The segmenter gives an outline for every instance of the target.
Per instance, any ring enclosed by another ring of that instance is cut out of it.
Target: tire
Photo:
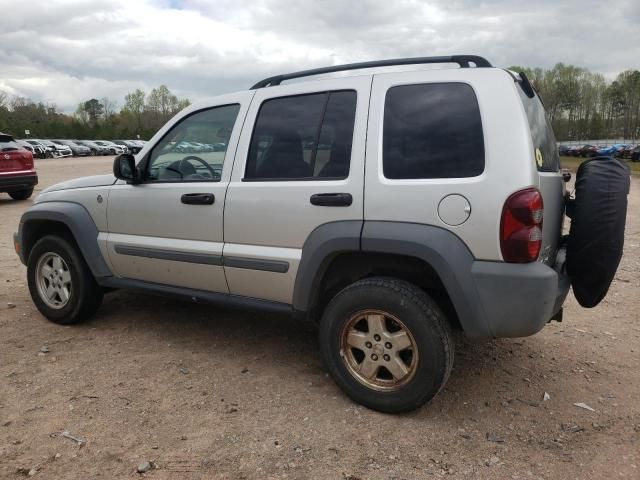
[[[88,266],[81,255],[73,240],[68,236],[50,235],[39,239],[30,252],[27,264],[27,279],[32,300],[38,309],[46,318],[55,323],[65,325],[75,324],[92,316],[101,304],[103,296],[103,291],[94,278]],[[39,272],[45,271],[45,263],[53,275],[58,275],[54,280],[58,285],[67,283],[67,302],[58,293],[53,300],[47,300],[44,291],[47,285],[51,286],[51,280],[43,281]],[[63,262],[56,265],[55,256],[59,257]],[[56,306],[51,305],[56,302],[60,304]]]
[[[29,198],[32,194],[33,192],[33,187],[28,189],[9,192],[8,193],[12,199],[17,200],[25,200]]]
[[[446,383],[452,369],[454,358],[454,347],[450,328],[442,311],[426,293],[408,282],[388,277],[374,277],[355,282],[338,293],[329,303],[323,313],[319,327],[319,338],[321,351],[330,374],[341,389],[353,400],[369,408],[388,413],[398,413],[414,410],[434,398]],[[404,377],[392,375],[401,360],[408,372]],[[366,377],[364,363],[375,364],[373,376]],[[382,312],[383,337],[374,335],[380,325],[376,320]],[[398,336],[404,329],[403,342],[412,344],[404,351]],[[356,338],[362,349],[352,347],[351,338]],[[391,369],[387,369],[386,365],[397,365]]]
[[[604,299],[614,278],[623,254],[626,218],[630,185],[630,169],[624,161],[607,157],[598,157],[582,163],[577,170],[575,178],[575,198],[567,202],[566,211],[571,220],[569,234],[566,244],[566,271],[570,279],[574,296],[582,307],[593,308]]]
[[[90,152],[91,156],[97,156],[97,151],[95,149],[91,149]]]

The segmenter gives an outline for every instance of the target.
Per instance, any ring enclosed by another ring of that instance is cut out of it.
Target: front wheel
[[[89,268],[72,240],[65,236],[49,235],[38,240],[30,252],[27,264],[27,277],[30,294],[34,303],[38,309],[46,318],[55,323],[67,325],[77,323],[93,315],[102,302],[103,292],[95,280]]]
[[[453,365],[454,349],[450,329],[443,313],[433,300],[423,291],[408,282],[386,277],[375,277],[358,281],[347,287],[335,296],[324,311],[320,324],[320,345],[325,362],[331,375],[344,392],[355,401],[375,410],[391,413],[405,412],[418,408],[433,398],[446,383]]]

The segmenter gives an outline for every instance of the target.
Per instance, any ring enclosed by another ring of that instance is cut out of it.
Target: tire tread
[[[390,413],[399,413],[412,410],[426,403],[437,395],[444,387],[453,369],[455,348],[451,328],[443,314],[433,299],[424,291],[407,281],[391,277],[369,277],[352,283],[339,292],[333,299],[356,290],[367,288],[382,289],[394,291],[402,297],[417,306],[430,321],[432,327],[442,347],[444,355],[444,370],[442,379],[436,391],[425,390],[420,398],[410,403],[398,404],[377,409]]]

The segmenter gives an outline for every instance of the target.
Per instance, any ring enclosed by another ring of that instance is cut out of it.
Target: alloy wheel
[[[417,368],[418,360],[418,352],[417,345],[413,336],[407,327],[396,317],[386,312],[379,310],[364,310],[356,313],[346,322],[341,335],[341,356],[349,373],[366,386],[375,390],[390,391],[397,390],[411,380]]]
[[[36,284],[39,296],[46,305],[54,309],[63,309],[68,303],[72,294],[72,285],[71,274],[68,266],[64,259],[56,253],[52,252],[46,252],[40,258],[36,266]]]

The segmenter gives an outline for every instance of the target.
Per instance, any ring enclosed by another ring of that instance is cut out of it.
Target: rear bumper
[[[38,184],[38,179],[37,174],[29,174],[31,175],[8,176],[4,176],[0,175],[0,192],[9,192],[23,190],[31,188]]]
[[[564,251],[560,250],[554,268],[538,262],[529,264],[515,264],[496,262],[474,261],[472,268],[472,276],[480,302],[477,307],[483,314],[488,330],[486,337],[520,337],[532,335],[542,329],[547,322],[559,311],[567,296],[570,285],[569,279],[564,272]]]

